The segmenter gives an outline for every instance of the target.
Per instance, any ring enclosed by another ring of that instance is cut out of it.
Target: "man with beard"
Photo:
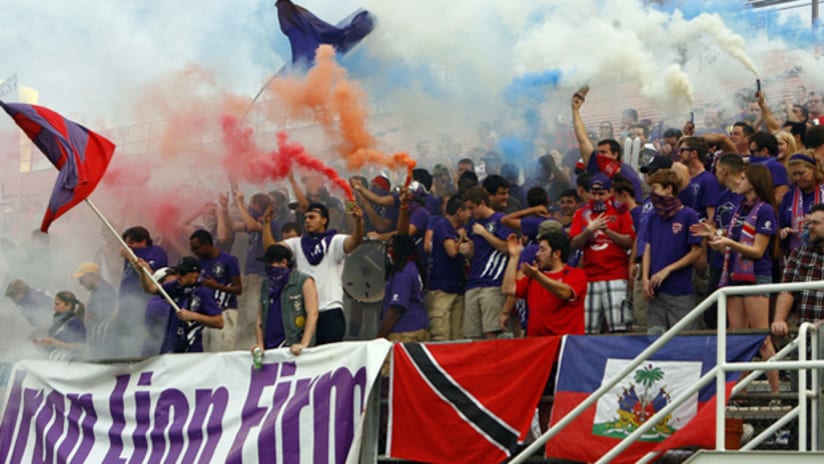
[[[810,212],[807,216],[805,224],[809,237],[804,244],[792,251],[784,271],[782,283],[818,281],[824,280],[824,223],[824,204],[819,203],[811,207]],[[771,327],[771,332],[777,336],[785,336],[788,332],[787,320],[790,313],[794,308],[798,312],[799,322],[810,322],[815,323],[821,320],[824,307],[824,291],[818,290],[807,290],[796,292],[784,292],[778,295],[774,320]]]
[[[77,271],[71,276],[90,292],[89,298],[85,306],[84,319],[87,335],[87,342],[92,359],[99,359],[108,356],[106,345],[109,330],[109,326],[115,315],[117,304],[117,295],[112,285],[101,276],[99,264],[88,262],[80,265]]]
[[[319,314],[316,335],[316,346],[343,340],[346,329],[346,324],[343,311],[343,290],[342,275],[344,258],[362,243],[364,233],[363,212],[357,205],[352,205],[350,213],[354,223],[354,230],[351,235],[339,234],[334,229],[328,230],[329,218],[329,210],[321,203],[310,203],[304,214],[304,234],[300,237],[291,238],[279,243],[286,246],[295,256],[297,270],[312,277],[317,284]],[[264,244],[267,248],[276,243],[268,228],[264,228]]]

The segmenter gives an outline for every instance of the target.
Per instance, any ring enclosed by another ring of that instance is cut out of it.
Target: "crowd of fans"
[[[700,130],[689,120],[680,129],[640,120],[633,110],[624,111],[620,128],[607,121],[589,127],[582,116],[588,89],[573,94],[571,125],[545,141],[555,147],[533,160],[515,160],[495,150],[495,131],[488,125],[479,129],[483,146],[461,155],[459,147],[433,165],[413,170],[411,183],[393,188],[387,175],[351,178],[356,201],[346,204],[329,193],[321,176],[288,177],[290,188],[245,197],[239,190],[211,202],[179,223],[180,239],[165,237],[161,247],[144,226],[128,227],[121,236],[130,251],[111,246],[105,254],[80,265],[71,277],[90,292],[85,304],[71,292],[61,291],[52,298],[30,279],[13,279],[5,291],[32,325],[48,331],[34,340],[57,359],[142,357],[161,353],[286,348],[297,356],[305,347],[343,340],[347,332],[343,263],[365,240],[385,242],[384,295],[377,335],[396,341],[418,341],[622,332],[663,333],[719,286],[820,279],[824,216],[824,108],[818,93],[771,110],[762,91],[754,93],[742,106],[742,113],[726,120],[712,108],[704,109]],[[729,328],[772,328],[776,335],[785,335],[794,305],[803,321],[820,320],[822,297],[812,291],[802,295],[784,294],[771,304],[768,294],[729,298]],[[716,329],[715,310],[692,328]],[[418,151],[430,161],[432,147],[419,144]],[[766,357],[775,351],[768,337],[761,352]],[[120,281],[110,283],[103,277],[105,268]],[[122,274],[110,271],[119,260]],[[771,386],[777,391],[777,377],[770,375]]]

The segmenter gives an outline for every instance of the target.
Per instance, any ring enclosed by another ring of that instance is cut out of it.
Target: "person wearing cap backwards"
[[[793,189],[784,196],[780,205],[778,213],[779,225],[779,237],[782,241],[785,256],[789,255],[792,250],[801,246],[803,242],[802,235],[804,228],[804,219],[809,215],[811,206],[824,202],[824,185],[817,176],[816,159],[804,153],[797,153],[790,156],[789,165],[789,174],[794,185]]]
[[[180,309],[170,320],[169,325],[161,352],[203,352],[202,333],[204,327],[208,327],[222,329],[224,324],[222,313],[215,300],[212,291],[202,285],[200,281],[201,267],[199,260],[191,255],[180,259],[175,268],[177,272],[177,279],[162,284],[163,288],[174,301]],[[145,273],[141,272],[141,282],[145,291],[152,294],[160,293],[158,289]],[[146,268],[147,263],[141,260],[138,264]],[[162,350],[172,348],[168,351],[162,351]]]
[[[585,305],[586,311],[586,333],[601,333],[603,319],[606,323],[606,329],[610,332],[622,332],[627,330],[632,318],[631,312],[623,303],[627,299],[629,268],[628,250],[632,248],[636,235],[630,211],[618,212],[609,200],[612,195],[610,179],[604,173],[596,173],[590,181],[589,202],[577,210],[574,216],[570,231],[571,249],[583,249],[584,269],[589,280]]]
[[[341,341],[345,335],[346,323],[343,311],[343,290],[342,275],[344,258],[362,243],[364,233],[363,214],[359,206],[353,205],[350,211],[354,221],[354,232],[350,235],[338,234],[336,230],[327,230],[329,222],[329,212],[323,204],[310,202],[304,214],[304,236],[292,238],[279,243],[288,247],[295,256],[297,270],[310,276],[316,281],[319,304],[319,313],[315,343],[319,345]],[[276,243],[271,235],[264,228],[264,243],[267,247]]]
[[[102,358],[108,356],[106,344],[108,340],[109,326],[116,316],[117,302],[117,295],[112,285],[101,276],[99,264],[87,262],[80,265],[77,271],[71,276],[90,292],[89,298],[86,304],[84,322],[87,332],[87,341],[91,358]]]
[[[397,223],[398,209],[393,206],[386,206],[371,202],[362,192],[363,181],[354,177],[350,182],[358,197],[358,203],[362,208],[365,214],[366,225],[365,228],[366,232],[385,233],[394,229]],[[382,175],[377,175],[371,181],[368,191],[380,197],[391,195],[389,179]]]
[[[256,349],[263,350],[284,347],[288,347],[291,353],[297,356],[314,342],[318,319],[318,295],[314,279],[308,275],[290,267],[292,253],[286,246],[279,244],[268,246],[265,254],[257,259],[267,265],[266,276],[262,284],[260,305],[257,316],[256,327],[256,343],[250,348],[253,355]]]

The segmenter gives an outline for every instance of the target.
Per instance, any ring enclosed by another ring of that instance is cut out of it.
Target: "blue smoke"
[[[515,104],[520,100],[525,100],[537,104],[541,104],[545,100],[547,88],[556,88],[560,82],[563,74],[560,69],[554,68],[538,73],[530,73],[517,77],[508,85],[504,94],[507,101],[511,104]]]

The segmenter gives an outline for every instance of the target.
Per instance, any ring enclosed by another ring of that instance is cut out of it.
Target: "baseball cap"
[[[593,176],[590,182],[590,190],[607,190],[611,189],[611,182],[609,178],[606,174],[599,172]]]
[[[199,260],[194,257],[188,256],[180,259],[175,267],[178,274],[182,275],[194,272],[201,272],[201,266]]]
[[[73,273],[71,277],[74,279],[78,279],[84,275],[89,274],[95,273],[99,273],[100,270],[99,265],[93,262],[85,262],[80,265],[76,272]]]
[[[292,257],[292,253],[290,249],[283,245],[275,244],[268,247],[264,255],[256,258],[257,261],[263,262],[269,264],[278,261],[284,260],[291,261]]]
[[[650,162],[640,168],[640,172],[644,174],[651,174],[661,169],[668,169],[672,168],[673,162],[668,156],[654,156]]]
[[[165,278],[171,275],[177,274],[176,268],[171,267],[163,267],[154,272],[153,275],[154,280],[159,283],[162,283]]]
[[[554,219],[548,219],[541,222],[538,227],[538,237],[549,233],[555,232],[559,232],[563,230],[563,225],[558,221]]]

